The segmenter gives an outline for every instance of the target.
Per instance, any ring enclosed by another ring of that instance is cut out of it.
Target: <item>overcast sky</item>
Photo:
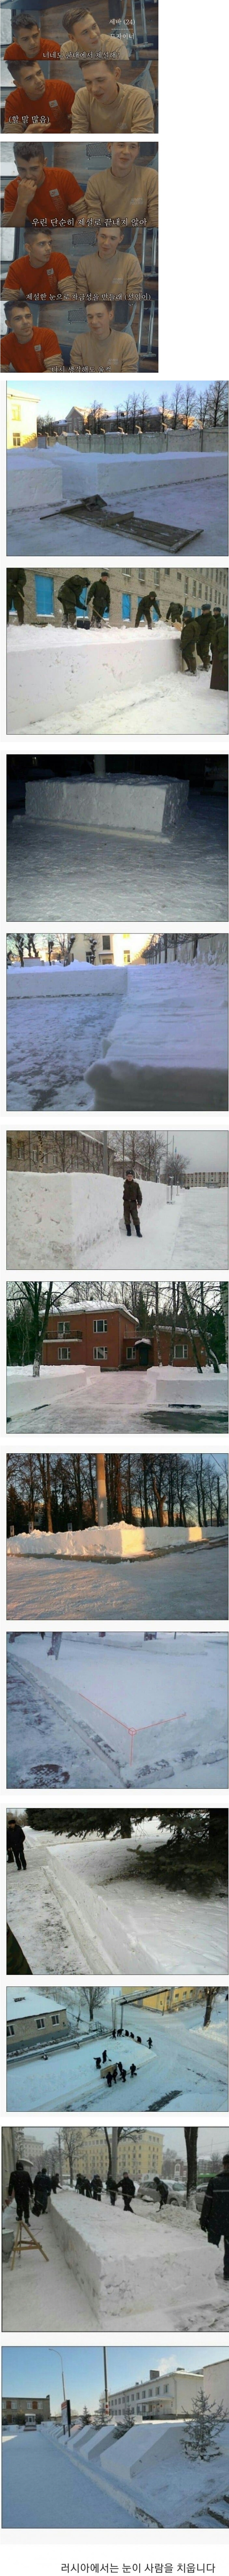
[[[5,2348],[2,2353],[3,2395],[50,2394],[51,2411],[59,2410],[63,2398],[61,2359],[63,2364],[66,2394],[70,2395],[71,2407],[81,2412],[85,2402],[91,2410],[97,2405],[104,2389],[103,2366],[103,2347],[67,2347],[63,2344],[57,2351],[49,2344],[32,2348],[24,2343],[22,2347]],[[148,2378],[150,2369],[178,2367],[198,2369],[201,2363],[229,2358],[229,2347],[222,2342],[217,2344],[212,2337],[209,2343],[185,2344],[174,2341],[169,2344],[123,2343],[122,2347],[107,2345],[108,2388],[112,2391],[133,2383],[137,2379]]]
[[[199,2125],[198,2136],[198,2159],[205,2158],[212,2150],[221,2156],[229,2150],[229,2138],[228,2125],[215,2125],[211,2123],[207,2126]],[[58,2127],[41,2126],[36,2129],[35,2125],[25,2130],[23,2123],[21,2133],[27,2144],[27,2159],[29,2163],[29,2146],[30,2138],[37,2141],[37,2152],[41,2155],[43,2148],[51,2154],[52,2147],[57,2148],[59,2133],[64,2145],[65,2130],[60,2121]],[[169,2123],[165,2129],[160,2126],[159,2131],[163,2141],[163,2157],[165,2162],[167,2145],[169,2151],[186,2158],[183,2126]],[[111,2137],[112,2131],[108,2122],[108,2131]],[[142,2135],[148,2136],[147,2127]],[[137,2136],[138,2132],[134,2131],[133,2135]],[[74,2132],[74,2122],[72,2126]]]

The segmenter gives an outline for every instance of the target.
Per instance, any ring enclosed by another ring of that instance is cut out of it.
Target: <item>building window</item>
[[[25,1158],[25,1151],[24,1142],[18,1145],[18,1160],[24,1162]]]
[[[98,1334],[100,1335],[107,1332],[107,1322],[105,1318],[99,1319],[94,1319],[94,1334]]]
[[[110,952],[111,943],[110,939],[110,935],[103,935],[102,939],[102,943],[103,951]]]
[[[39,574],[35,576],[35,589],[36,607],[37,615],[53,615],[54,611],[54,586],[52,576]]]
[[[66,1343],[62,1348],[62,1344],[58,1349],[58,1362],[62,1363],[66,1361],[68,1362],[70,1358],[70,1346]]]

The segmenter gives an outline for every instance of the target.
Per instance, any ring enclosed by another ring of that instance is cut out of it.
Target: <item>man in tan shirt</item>
[[[106,228],[99,224],[96,228],[97,248],[93,251],[88,250],[78,261],[75,276],[77,296],[86,302],[91,295],[94,301],[97,295],[100,302],[103,296],[108,300],[119,297],[133,303],[140,297],[143,282],[140,261],[131,247],[125,247],[125,239],[122,226],[113,225]]]
[[[117,35],[111,26],[106,31],[102,31],[91,13],[74,7],[64,15],[63,24],[67,31],[67,35],[60,49],[61,59],[70,59],[75,56],[81,67],[95,59],[100,60],[102,56],[112,64],[116,63],[123,69],[128,63],[128,43],[129,29],[124,29]]]
[[[121,141],[108,146],[110,166],[93,173],[89,179],[83,202],[83,211],[84,219],[94,220],[95,224],[119,220],[127,223],[139,221],[147,222],[151,227],[158,226],[158,171],[153,164],[151,167],[140,161],[140,148],[137,141],[129,142]]]
[[[118,71],[103,60],[92,65],[85,63],[84,85],[76,91],[71,110],[71,119],[72,129],[76,132],[106,133],[135,132],[143,134],[154,130],[154,111],[152,101],[145,90],[127,81],[122,82]]]
[[[102,372],[135,372],[138,364],[137,350],[132,334],[113,328],[114,318],[114,303],[101,301],[94,304],[89,300],[87,306],[87,330],[77,333],[72,344],[70,364],[71,371],[82,373],[93,372],[98,369]]]

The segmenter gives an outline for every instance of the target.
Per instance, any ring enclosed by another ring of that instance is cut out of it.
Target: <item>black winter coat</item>
[[[229,2237],[229,2167],[227,2172],[223,2169],[216,2175],[210,2177],[204,2197],[200,2220],[200,2225],[203,2232],[207,2232],[208,2240],[219,2245],[221,2235]]]

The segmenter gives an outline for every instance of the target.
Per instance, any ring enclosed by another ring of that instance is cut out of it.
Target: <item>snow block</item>
[[[94,708],[101,727],[106,708],[118,714],[121,698],[128,682],[134,693],[152,683],[152,689],[167,672],[175,676],[180,670],[180,636],[161,622],[150,630],[128,630],[128,668],[127,657],[126,628],[92,631],[60,629],[49,624],[44,627],[8,626],[8,726],[10,731],[40,730],[42,722],[51,733],[54,716],[62,731],[85,729],[85,703],[86,707],[86,729],[90,730]]]
[[[50,487],[50,467],[48,455],[42,454],[42,474],[39,450],[34,453],[29,449],[16,452],[7,451],[7,472],[8,504],[13,511],[41,507],[41,493],[42,495],[42,506],[48,506],[52,495],[52,505],[61,506],[62,492],[62,465],[52,453],[51,474],[51,491]]]
[[[189,780],[149,778],[144,776],[144,807],[141,778],[133,777],[87,780],[87,800],[86,817],[88,827],[124,832],[128,830],[140,839],[159,837],[160,833],[171,835],[180,816],[187,808],[189,793]],[[85,826],[85,786],[78,776],[75,781],[57,779],[40,781],[39,777],[26,782],[26,817],[29,822],[62,826],[70,824],[76,833],[76,851],[77,847],[77,832],[81,822]]]
[[[83,1558],[95,1559],[138,1558],[147,1555],[154,1556],[158,1554],[179,1553],[191,1543],[213,1546],[227,1542],[227,1529],[189,1525],[184,1528],[153,1525],[147,1528],[129,1527],[124,1523],[109,1525],[104,1529],[94,1526],[83,1531],[70,1531],[53,1533],[36,1530],[7,1538],[7,1553],[9,1557],[40,1557],[47,1562],[52,1558]]]
[[[117,2227],[117,2215],[103,2199],[101,2206],[87,2201],[86,2207],[75,2195],[60,2190],[50,2205],[54,2233],[64,2253],[67,2262],[86,2292],[91,2308],[93,2322],[103,2325],[105,2317],[118,2316],[125,2326],[125,2315],[138,2307],[143,2318],[144,2309],[149,2310],[149,2242],[146,2250],[146,2231],[144,2214],[138,2211],[137,2232],[132,2236],[128,2217],[121,2211],[121,2225]],[[151,2250],[153,2262],[153,2244]]]

